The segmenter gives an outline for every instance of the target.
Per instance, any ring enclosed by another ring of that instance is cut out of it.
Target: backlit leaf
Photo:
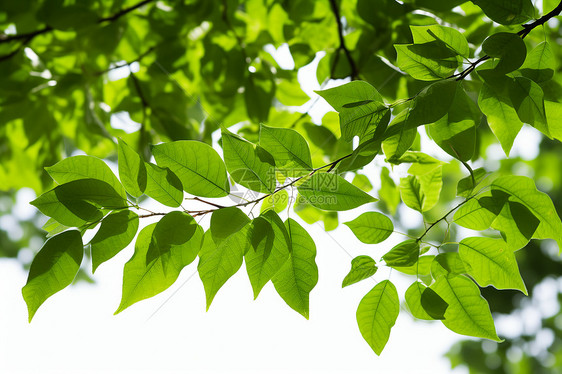
[[[345,223],[353,232],[358,239],[364,243],[369,244],[377,244],[387,239],[392,234],[394,227],[391,220],[386,216],[377,212],[366,212],[353,220]]]
[[[351,262],[351,268],[349,272],[345,277],[342,283],[342,288],[353,284],[368,278],[374,275],[378,269],[375,262],[370,256],[356,256]]]

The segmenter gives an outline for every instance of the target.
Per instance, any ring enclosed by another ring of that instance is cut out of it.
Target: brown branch
[[[359,71],[351,55],[351,53],[345,44],[344,35],[343,25],[341,21],[341,16],[339,8],[335,0],[330,0],[331,7],[337,22],[338,29],[338,33],[340,44],[336,52],[337,52],[335,57],[334,64],[332,67],[331,78],[333,78],[335,68],[339,59],[339,55],[340,51],[343,51],[350,65],[351,69],[351,79],[355,80],[359,78]]]
[[[111,16],[105,17],[98,20],[98,23],[108,22],[112,22],[129,13],[155,0],[144,0],[128,8],[123,9],[115,14]]]

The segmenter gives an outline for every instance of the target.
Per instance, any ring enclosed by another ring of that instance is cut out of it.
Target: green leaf
[[[443,183],[442,180],[442,167],[437,167],[430,172],[420,176],[416,176],[410,175],[405,178],[401,178],[400,189],[400,194],[403,202],[409,207],[420,212],[424,212],[430,210],[437,204]]]
[[[312,164],[310,152],[308,145],[304,137],[294,130],[290,129],[269,127],[262,124],[260,127],[260,145],[273,156],[277,170],[281,169],[281,171],[284,175],[295,176],[306,175],[312,168]]]
[[[287,207],[289,200],[289,196],[287,190],[283,189],[264,199],[260,210],[260,214],[272,208],[276,213],[280,213]]]
[[[398,159],[410,148],[414,141],[417,133],[416,128],[421,125],[436,122],[448,113],[449,109],[453,102],[458,84],[455,80],[444,80],[430,85],[423,89],[414,99],[409,101],[406,108],[402,111],[393,119],[384,135],[383,150],[388,160],[392,162]]]
[[[26,284],[22,290],[23,297],[27,305],[30,323],[37,310],[48,298],[72,283],[80,267],[84,252],[81,235],[77,230],[70,230],[62,233],[47,240],[35,257],[32,262]]]
[[[495,58],[499,58],[499,61],[493,70],[499,74],[506,74],[515,70],[522,66],[527,55],[526,47],[522,38],[515,33],[501,32],[492,35],[485,40],[482,45],[483,51],[489,56]]]
[[[358,217],[351,221],[343,223],[350,228],[358,239],[365,244],[377,244],[387,239],[392,234],[394,227],[391,220],[386,216],[377,212],[367,212],[362,214]]]
[[[378,269],[375,262],[371,257],[362,255],[364,256],[358,256],[352,259],[351,264],[351,268],[349,272],[345,277],[342,283],[342,288],[346,287],[368,278],[374,275]]]
[[[383,202],[390,213],[394,215],[398,206],[400,202],[400,195],[399,191],[390,175],[389,168],[383,167],[381,171],[381,187],[378,194],[380,198],[381,202]]]
[[[316,247],[313,240],[305,229],[292,219],[287,219],[285,225],[289,238],[290,247],[292,251],[289,258],[272,278],[272,282],[277,292],[290,307],[308,319],[309,315],[309,294],[318,282],[318,269],[315,261],[316,253]]]
[[[562,248],[562,223],[549,196],[544,193],[537,190],[534,182],[531,178],[520,176],[504,176],[495,180],[491,186],[492,190],[497,190],[502,191],[510,195],[509,200],[523,204],[528,209],[532,212],[534,216],[541,221],[533,236],[534,238],[543,239],[554,239],[557,243],[559,248]]]
[[[379,283],[362,298],[357,310],[356,317],[361,334],[376,354],[380,355],[389,339],[391,329],[394,325],[398,316],[400,310],[398,295],[395,287],[390,281],[386,280]]]
[[[201,247],[203,236],[203,231],[201,227],[197,227],[196,231],[189,241],[182,245],[172,246],[170,249],[169,256],[160,256],[156,258],[149,263],[146,261],[152,237],[158,223],[154,223],[141,230],[136,241],[134,254],[131,258],[125,265],[123,275],[123,285],[122,298],[119,306],[115,313],[117,314],[137,302],[154,296],[162,292],[171,286],[176,280],[183,268],[191,263],[196,257]]]
[[[435,293],[432,289],[427,287],[421,283],[416,281],[408,288],[405,294],[406,302],[410,311],[415,318],[426,320],[440,320],[444,319],[444,314],[448,306],[448,304]]]
[[[43,225],[42,229],[46,231],[47,231],[47,233],[46,237],[49,238],[59,234],[60,233],[70,228],[71,227],[67,226],[61,224],[54,219],[53,218],[49,218],[47,222]]]
[[[85,179],[96,179],[107,183],[124,199],[126,199],[126,194],[123,187],[117,178],[113,173],[107,164],[98,158],[90,156],[79,155],[63,159],[56,164],[45,169],[54,180],[59,184],[63,184],[74,181]]]
[[[249,231],[250,225],[246,225],[241,229],[218,244],[214,242],[209,231],[205,233],[203,244],[199,256],[198,272],[205,288],[206,300],[206,308],[208,310],[214,298],[219,290],[231,276],[235,274],[242,265],[244,254],[250,246]]]
[[[527,207],[520,203],[511,201],[506,201],[492,223],[491,227],[501,232],[509,247],[513,250],[517,250],[524,247],[531,239],[539,226],[540,221]],[[492,196],[496,195],[500,192],[493,189]],[[508,196],[504,197],[507,200]]]
[[[522,128],[523,124],[520,120],[508,94],[501,91],[496,88],[484,83],[481,88],[478,100],[478,105],[487,118],[487,121],[492,131],[500,143],[506,155],[509,156],[510,150],[517,135]]]
[[[355,103],[359,103],[370,100],[382,103],[383,99],[377,90],[370,84],[364,81],[351,81],[351,82],[332,88],[315,92],[326,100],[337,112],[341,112],[345,105]]]
[[[474,190],[474,188],[484,180],[488,174],[484,168],[478,168],[474,169],[472,174],[459,180],[457,187],[457,196],[466,198],[470,196]]]
[[[470,269],[467,264],[464,263],[457,252],[444,252],[446,253],[441,253],[436,256],[431,264],[431,273],[435,280],[441,276],[445,276],[449,277],[467,273]]]
[[[315,173],[302,184],[298,187],[298,191],[305,200],[313,206],[323,210],[331,210],[340,211],[352,209],[360,206],[369,202],[373,202],[377,200],[351,184],[337,174],[327,173]]]
[[[469,273],[482,288],[491,285],[498,289],[514,289],[522,291],[527,296],[527,291],[518,269],[516,259],[513,251],[508,248],[507,243],[500,239],[496,239],[481,237],[470,237],[462,240],[459,244],[459,255],[464,262],[470,265],[471,269]]]
[[[412,239],[411,240],[407,240],[400,243],[395,246],[381,258],[386,262],[387,267],[388,266],[406,267],[414,265],[418,261],[420,249],[419,241]]]
[[[350,141],[356,136],[363,139],[374,133],[379,126],[386,126],[390,118],[390,114],[388,108],[382,102],[375,101],[352,107],[345,107],[340,110],[340,122],[342,137],[345,141]]]
[[[556,66],[556,60],[549,42],[544,41],[532,50],[528,55],[525,62],[520,70],[523,75],[537,83],[545,82],[549,80],[553,77]]]
[[[213,212],[211,216],[210,230],[213,241],[218,244],[232,235],[239,231],[245,226],[251,222],[250,218],[238,208],[234,207],[226,207],[228,208],[219,209]]]
[[[534,8],[531,0],[472,0],[472,2],[480,7],[489,18],[498,23],[504,25],[509,25],[522,24],[534,16]]]
[[[147,172],[145,164],[141,156],[125,143],[123,140],[119,139],[118,150],[118,166],[120,178],[128,193],[136,197],[140,197],[145,191],[147,184]]]
[[[117,211],[110,214],[104,218],[98,231],[89,243],[91,247],[92,265],[92,273],[96,270],[99,265],[113,257],[123,249],[129,245],[137,233],[139,222],[138,215],[131,211],[126,210],[122,211]]]
[[[436,159],[428,155],[421,152],[415,151],[408,151],[401,157],[395,161],[396,164],[409,163],[413,163],[408,170],[409,174],[417,176],[421,176],[429,173],[433,171],[437,168],[445,164],[444,162]]]
[[[468,58],[469,56],[469,46],[465,37],[457,30],[453,28],[436,25],[431,25],[427,26],[410,26],[414,42],[414,44],[421,44],[438,41],[458,55]]]
[[[544,99],[544,93],[539,85],[527,78],[523,77],[515,77],[510,82],[509,90],[511,100],[520,120],[531,125],[546,135],[551,138],[550,132],[548,128],[547,120],[545,112]]]
[[[352,180],[352,184],[364,191],[367,192],[371,191],[373,188],[373,186],[367,176],[362,174],[356,174]]]
[[[253,228],[251,240],[253,246],[245,254],[246,269],[251,283],[254,295],[254,300],[258,296],[261,290],[280,269],[287,260],[291,251],[290,246],[291,242],[283,221],[279,217],[274,211],[270,210],[253,220]]]
[[[83,225],[87,222],[95,222],[100,220],[103,216],[102,208],[112,209],[126,207],[127,203],[125,199],[117,193],[113,187],[107,183],[97,179],[79,179],[58,186],[35,199],[31,204],[35,206],[44,214],[53,218],[61,224],[71,227],[79,227]]]
[[[147,185],[145,191],[146,195],[163,204],[170,207],[179,207],[183,201],[183,189],[182,184],[178,177],[168,168],[162,168],[151,163],[145,163],[147,171]]]
[[[146,261],[147,265],[157,258],[161,258],[163,270],[166,273],[168,263],[172,256],[172,252],[177,252],[176,248],[180,248],[185,245],[195,234],[199,227],[192,216],[184,212],[178,211],[172,211],[160,219],[153,231],[146,257]],[[194,259],[185,262],[191,263]]]
[[[428,125],[429,134],[434,141],[446,152],[452,156],[462,161],[467,161],[471,159],[474,153],[476,144],[476,128],[479,124],[481,120],[482,114],[476,105],[463,89],[457,89],[453,102],[448,113],[432,125]]]
[[[266,150],[247,141],[223,129],[222,132],[222,145],[224,152],[224,157],[227,169],[234,180],[241,185],[251,190],[259,192],[271,193],[274,191],[276,182],[275,177],[275,162],[272,156]]]
[[[392,266],[392,268],[401,272],[405,274],[417,276],[430,275],[431,271],[431,265],[435,257],[436,256],[430,255],[420,256],[417,261],[413,264],[409,266]],[[423,248],[421,252],[423,254]]]
[[[440,80],[451,76],[459,66],[459,61],[457,57],[457,53],[449,48],[440,41],[436,40],[431,42],[420,44],[394,45],[397,52],[397,59],[396,63],[399,68],[417,80],[428,81]]]
[[[153,147],[152,152],[158,165],[162,167],[169,168],[178,177],[182,184],[184,191],[196,196],[213,198],[226,196],[230,193],[230,188],[226,172],[226,166],[216,151],[210,146],[200,141],[186,140],[178,141],[160,144]]]
[[[562,103],[547,101],[545,101],[545,106],[547,118],[548,118],[550,123],[549,128],[552,136],[556,139],[562,142]]]
[[[431,287],[445,302],[449,305],[445,313],[445,318],[442,322],[449,329],[459,334],[489,339],[496,341],[501,341],[497,335],[495,330],[494,323],[487,301],[480,294],[480,290],[476,284],[465,276],[440,276]]]
[[[496,217],[497,213],[492,212],[490,203],[495,205],[490,196],[482,196],[482,197],[470,199],[460,207],[455,213],[453,217],[455,223],[463,227],[475,230],[485,230],[489,228]]]

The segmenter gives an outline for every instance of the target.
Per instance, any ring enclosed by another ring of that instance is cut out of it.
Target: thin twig
[[[331,7],[337,22],[339,40],[340,44],[336,52],[337,52],[331,74],[333,79],[335,67],[336,66],[340,51],[343,51],[350,65],[351,71],[351,79],[355,80],[359,78],[359,71],[354,60],[351,55],[350,51],[345,44],[344,35],[344,31],[339,8],[335,0],[330,0]]]

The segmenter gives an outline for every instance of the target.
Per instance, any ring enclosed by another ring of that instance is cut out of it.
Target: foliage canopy
[[[264,0],[184,1],[87,1],[9,1],[1,12],[0,56],[1,180],[3,190],[32,187],[40,196],[31,203],[50,219],[44,227],[48,238],[32,263],[23,294],[31,319],[44,301],[73,281],[85,256],[94,271],[136,239],[134,254],[124,267],[122,299],[116,313],[171,287],[184,267],[197,260],[208,309],[224,284],[244,263],[255,299],[270,280],[281,298],[294,310],[309,319],[309,295],[318,281],[316,247],[304,224],[322,221],[327,232],[338,226],[338,212],[363,207],[347,225],[361,243],[383,245],[393,233],[404,238],[379,258],[363,255],[353,258],[342,288],[367,279],[385,265],[413,279],[408,291],[400,293],[389,278],[377,283],[359,303],[356,317],[361,334],[377,355],[381,354],[400,311],[401,298],[414,318],[439,321],[459,334],[499,341],[487,299],[480,292],[485,286],[528,293],[517,263],[518,252],[533,239],[553,239],[562,250],[562,221],[551,198],[535,186],[562,187],[560,172],[549,176],[549,183],[518,174],[514,168],[491,166],[489,150],[497,144],[508,158],[516,138],[526,124],[554,149],[562,139],[562,80],[555,72],[562,53],[558,29],[547,24],[562,12],[562,2],[543,0],[541,17],[531,1],[359,0],[286,1]],[[297,73],[313,71],[314,64],[319,98],[296,111],[309,101]],[[425,224],[402,234],[398,206],[402,203]],[[317,100],[325,100],[333,109],[317,122],[309,115]],[[144,205],[149,197],[163,206],[160,211],[148,210]],[[148,226],[139,223],[143,218],[162,217]],[[102,158],[117,164],[118,178]],[[362,170],[376,163],[378,176]],[[208,228],[201,225],[200,217],[210,217]],[[71,155],[78,149],[87,155]]]

